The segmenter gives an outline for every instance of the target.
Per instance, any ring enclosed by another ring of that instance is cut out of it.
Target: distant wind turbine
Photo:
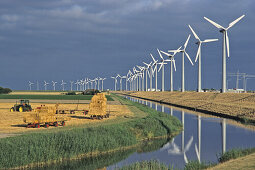
[[[190,38],[190,35],[189,35],[183,47],[183,49],[179,50],[170,50],[167,52],[175,52],[173,53],[177,52],[181,52],[182,54],[182,92],[185,92],[185,80],[184,65],[185,67],[184,60],[185,56],[187,57],[192,65],[194,65],[190,57],[186,51],[186,49],[188,42]]]

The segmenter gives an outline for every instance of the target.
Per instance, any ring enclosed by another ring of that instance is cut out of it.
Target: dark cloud
[[[149,52],[158,57],[156,47],[164,50],[175,49],[184,43],[190,31],[187,25],[191,24],[201,39],[210,38],[220,38],[219,42],[205,45],[202,50],[203,72],[203,86],[209,88],[220,88],[221,70],[221,35],[215,27],[202,18],[206,16],[224,26],[243,14],[247,16],[229,31],[231,50],[231,56],[228,60],[227,70],[232,73],[237,71],[255,74],[253,69],[254,57],[253,39],[255,32],[254,28],[255,4],[254,0],[206,0],[185,0],[181,1],[175,0],[102,0],[95,1],[91,0],[46,0],[42,1],[26,0],[1,0],[0,5],[0,85],[18,89],[26,89],[28,81],[74,80],[87,77],[92,78],[96,76],[109,77],[115,74],[126,74],[128,70],[137,65],[141,65],[143,61],[150,62]],[[192,67],[187,60],[186,65],[187,89],[196,89],[196,65]],[[181,68],[181,57],[176,55],[177,69],[174,80],[175,89],[180,88]],[[194,61],[197,47],[192,36],[187,50]],[[169,87],[169,64],[166,70],[166,87]],[[105,83],[105,87],[112,88],[112,80],[108,79]],[[234,86],[236,80],[232,79],[229,83],[230,87]],[[249,80],[251,89],[255,80]]]

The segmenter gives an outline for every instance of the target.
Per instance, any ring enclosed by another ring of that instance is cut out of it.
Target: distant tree
[[[11,92],[12,92],[12,90],[8,88],[6,88],[0,87],[0,94],[7,94]]]

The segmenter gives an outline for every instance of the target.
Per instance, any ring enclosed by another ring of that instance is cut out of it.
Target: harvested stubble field
[[[215,93],[209,92],[205,93],[189,92],[183,92],[185,93],[179,92],[119,92],[117,93],[127,94],[135,97],[139,97],[152,100],[163,102],[171,104],[183,106],[192,108],[195,110],[199,109],[202,110],[233,116],[240,118],[255,120],[255,94],[251,93]]]
[[[0,138],[10,136],[14,134],[32,131],[45,130],[47,129],[42,127],[40,129],[32,128],[26,128],[26,124],[23,121],[23,115],[27,113],[23,112],[11,112],[9,111],[11,107],[12,107],[14,103],[0,103]],[[93,124],[108,120],[115,119],[118,117],[128,116],[132,118],[133,114],[128,108],[126,105],[119,105],[113,104],[115,105],[108,105],[107,110],[108,111],[110,111],[110,118],[105,119],[101,120],[94,120],[90,119],[85,116],[84,116],[82,112],[76,112],[76,114],[67,114],[65,115],[71,117],[71,120],[66,122],[67,127],[83,125],[84,124]],[[72,110],[76,109],[77,105],[78,104],[60,104],[58,109],[68,110]],[[78,107],[79,110],[88,110],[89,108],[89,104],[79,104]],[[35,108],[41,106],[41,103],[32,103],[32,108]],[[55,104],[45,104],[44,102],[44,105],[49,106],[55,106]],[[48,129],[54,128],[56,127],[51,127]],[[60,128],[62,127],[57,127]]]

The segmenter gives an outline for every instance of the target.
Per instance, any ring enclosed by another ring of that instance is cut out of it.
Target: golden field
[[[9,136],[12,134],[40,130],[44,130],[47,128],[41,127],[40,129],[32,128],[26,128],[26,124],[23,121],[23,115],[27,113],[25,112],[11,112],[9,111],[11,107],[13,107],[14,103],[0,103],[0,138],[2,137]],[[110,118],[105,119],[101,120],[93,120],[86,117],[81,111],[74,114],[67,114],[65,115],[71,118],[71,120],[66,122],[66,126],[76,126],[84,124],[89,124],[100,123],[107,120],[111,119],[115,119],[118,117],[128,116],[132,117],[133,113],[129,110],[127,106],[123,105],[119,105],[113,104],[107,106],[107,111],[110,111]],[[73,110],[77,108],[77,104],[60,104],[58,109]],[[89,108],[89,104],[79,104],[78,107],[79,110],[88,110]],[[32,103],[31,105],[33,109],[34,108],[41,106],[41,103]],[[44,102],[44,105],[49,106],[55,106],[55,104],[45,104]],[[52,126],[48,128],[56,128]],[[62,127],[57,127],[60,128]]]
[[[193,108],[194,110],[199,109],[213,112],[222,114],[255,120],[255,93],[218,93],[208,92],[204,93],[192,92],[183,92],[185,93],[179,92],[116,92],[118,93],[127,94],[132,96],[145,98],[148,99],[177,105],[189,107]]]

